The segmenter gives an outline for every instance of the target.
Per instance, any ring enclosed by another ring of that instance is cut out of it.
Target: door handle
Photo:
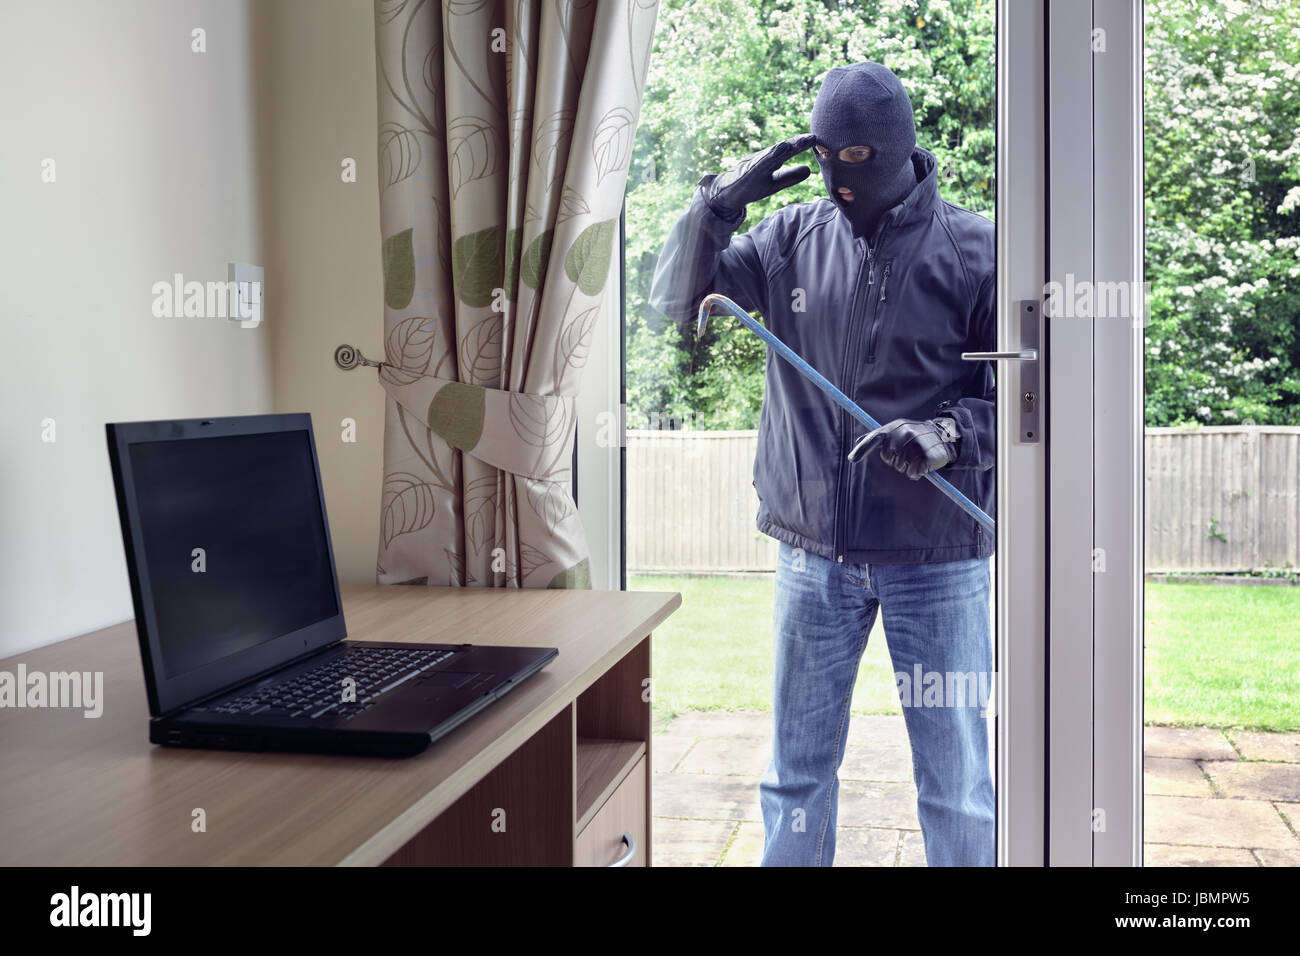
[[[618,858],[605,866],[609,867],[628,867],[635,855],[636,849],[635,841],[633,837],[630,833],[624,832],[619,844],[627,846],[627,850]]]
[[[1020,370],[1020,415],[1018,441],[1023,444],[1038,444],[1041,440],[1041,417],[1042,397],[1040,393],[1040,375],[1041,309],[1038,302],[1032,299],[1017,301],[1019,322],[1020,346],[1019,350],[980,352],[961,352],[961,359],[968,361],[1015,361],[1025,363]]]
[[[1038,353],[1036,348],[1026,348],[1019,351],[989,352],[961,352],[961,359],[969,361],[998,360],[1038,361]]]

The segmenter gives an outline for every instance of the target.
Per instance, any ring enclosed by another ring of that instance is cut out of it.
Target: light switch
[[[263,317],[263,286],[264,268],[259,266],[229,262],[228,267],[228,281],[233,282],[237,291],[237,305],[228,320],[239,322],[242,328],[254,328],[261,324]]]

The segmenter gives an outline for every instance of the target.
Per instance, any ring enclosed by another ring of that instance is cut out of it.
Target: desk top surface
[[[0,708],[0,747],[6,770],[0,777],[0,865],[163,865],[262,864],[290,865],[375,864],[383,861],[566,706],[681,604],[680,594],[659,592],[463,589],[361,585],[342,588],[349,639],[558,647],[561,653],[545,669],[415,757],[401,760],[325,755],[207,751],[156,747],[147,740],[148,707],[133,620],[0,661],[0,671],[103,671],[103,714],[93,719],[76,709]],[[196,808],[205,811],[206,832],[193,832],[192,823]]]

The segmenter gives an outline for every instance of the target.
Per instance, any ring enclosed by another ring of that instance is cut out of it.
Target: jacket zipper
[[[841,375],[842,390],[851,397],[853,389],[849,374],[855,351],[856,332],[860,325],[856,320],[863,264],[868,268],[867,297],[874,282],[874,265],[889,218],[887,214],[880,222],[872,239],[866,242],[866,256],[859,268],[854,290],[848,340]],[[852,431],[854,419],[846,412],[841,412],[840,446],[836,487],[836,509],[834,519],[833,549],[838,563],[844,559],[842,530],[850,502],[843,479],[843,472],[848,450],[846,440]]]
[[[859,324],[856,320],[862,288],[862,271],[865,266],[868,273],[867,290],[871,288],[874,281],[874,265],[875,249],[868,243],[866,258],[859,264],[849,318],[849,328],[840,379],[842,390],[851,394],[852,388],[849,378],[856,334]],[[848,451],[847,440],[852,429],[853,420],[845,411],[840,411],[841,420],[840,435],[840,446],[837,465],[836,506],[834,521],[833,548],[837,561],[842,561],[843,553],[841,549],[843,513],[847,506],[844,501],[844,490],[843,471]]]
[[[868,351],[866,360],[869,364],[875,361],[879,333],[882,319],[883,305],[886,300],[888,279],[891,273],[894,259],[889,259],[885,264],[882,276],[882,283],[877,301],[870,333]]]

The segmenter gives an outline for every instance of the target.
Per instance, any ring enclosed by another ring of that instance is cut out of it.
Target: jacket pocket
[[[887,297],[890,277],[895,259],[891,258],[885,262],[883,270],[880,289],[877,300],[869,333],[866,361],[869,363],[875,360],[885,304]]]

